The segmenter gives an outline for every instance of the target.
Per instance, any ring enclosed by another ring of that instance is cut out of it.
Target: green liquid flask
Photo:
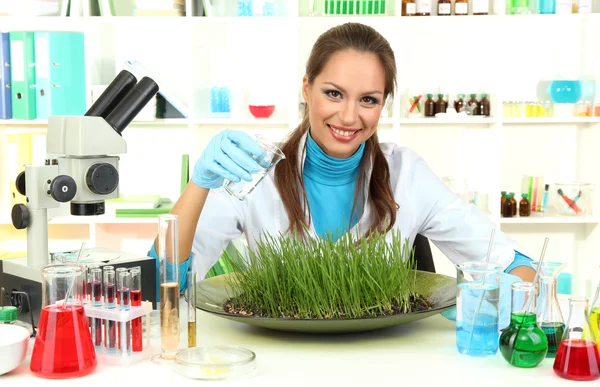
[[[565,266],[565,264],[558,262],[544,262],[539,270],[540,290],[537,300],[536,312],[537,316],[536,320],[538,325],[545,334],[548,342],[548,351],[546,357],[551,358],[555,357],[563,335],[565,327],[564,319],[560,307],[557,296],[557,277]],[[535,260],[532,265],[537,271],[539,263]]]
[[[534,310],[535,304],[535,291],[532,292],[533,284],[526,282],[517,282],[512,285],[512,296],[511,319],[510,324],[502,333],[500,337],[500,351],[504,359],[510,364],[516,367],[525,368],[531,368],[537,366],[546,356],[548,349],[548,342],[545,334],[538,326],[536,320],[536,314],[528,311],[530,304],[530,297],[532,305],[530,310]]]

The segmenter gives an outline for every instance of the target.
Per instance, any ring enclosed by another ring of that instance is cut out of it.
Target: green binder
[[[11,52],[11,83],[12,119],[18,119],[31,120],[36,118],[36,114],[35,55],[34,32],[16,31],[9,34]]]

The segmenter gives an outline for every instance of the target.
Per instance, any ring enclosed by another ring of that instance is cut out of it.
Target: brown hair
[[[330,29],[320,36],[313,47],[306,66],[306,75],[311,85],[320,73],[331,56],[338,51],[351,50],[375,54],[380,60],[385,70],[385,97],[393,96],[396,80],[396,67],[394,54],[387,40],[372,27],[357,23],[346,23]],[[281,148],[287,159],[277,164],[275,171],[275,182],[290,221],[289,230],[303,236],[308,225],[303,208],[308,208],[308,201],[301,171],[297,162],[299,156],[301,139],[307,132],[310,125],[307,105],[305,107],[303,120],[284,143]],[[373,209],[374,221],[366,235],[375,231],[388,232],[395,223],[398,206],[395,201],[390,182],[389,166],[380,147],[376,131],[366,142],[357,180],[353,212],[362,198],[367,160],[372,160],[372,171],[369,187],[369,204]]]

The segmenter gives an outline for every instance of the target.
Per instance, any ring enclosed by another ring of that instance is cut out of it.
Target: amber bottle
[[[436,101],[435,108],[435,113],[446,113],[447,106],[447,102],[443,99],[444,95],[444,94],[439,93],[441,94],[438,94],[438,100]]]
[[[434,117],[436,112],[435,102],[432,97],[433,97],[433,94],[427,94],[427,99],[424,104],[425,104],[424,113],[425,117]]]
[[[460,16],[461,15],[468,15],[468,4],[469,6],[468,0],[455,0],[454,9],[454,15]]]
[[[502,213],[502,208],[504,201],[505,200],[507,195],[506,191],[501,191],[501,205],[500,210]]]
[[[531,210],[530,203],[528,199],[528,194],[522,194],[522,198],[519,204],[519,216],[523,217],[530,216]]]
[[[416,0],[416,15],[419,16],[430,16],[431,12],[432,5],[431,0]]]
[[[515,198],[514,199],[515,193],[513,192],[510,193],[510,198],[512,205],[512,216],[516,216],[517,214],[517,208],[518,204]]]
[[[438,0],[437,9],[437,15],[440,16],[450,16],[452,13],[452,5],[451,0]]]
[[[484,93],[482,95],[482,99],[479,101],[478,106],[479,115],[488,116],[490,116],[490,103],[488,99],[487,100],[487,95],[488,94]]]
[[[402,0],[402,16],[415,16],[416,12],[416,4],[415,0]]]
[[[501,213],[502,217],[513,217],[513,204],[511,200],[511,196],[509,193],[506,197],[506,199],[502,204],[502,209]]]
[[[464,100],[462,99],[466,96],[464,94],[460,94],[458,99],[456,101],[455,99],[454,106],[457,113],[458,113],[462,110],[464,105]]]
[[[480,115],[479,108],[479,104],[476,98],[476,94],[470,94],[471,99],[467,102],[468,105],[471,110],[472,108],[472,114],[473,116],[478,115]]]

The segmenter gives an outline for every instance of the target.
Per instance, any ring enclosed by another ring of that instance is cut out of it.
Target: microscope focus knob
[[[91,166],[88,170],[86,176],[86,184],[91,191],[96,194],[106,195],[112,193],[118,187],[119,179],[119,175],[117,170],[113,165],[106,163],[98,163]]]
[[[29,223],[29,212],[27,207],[23,204],[15,204],[12,209],[11,213],[11,217],[13,225],[16,229],[24,229],[28,227]]]
[[[15,181],[16,188],[19,193],[24,196],[26,196],[25,172],[23,171],[21,172],[20,172]]]
[[[50,193],[54,200],[61,202],[68,202],[72,200],[75,196],[77,192],[77,186],[75,181],[72,177],[65,175],[60,175],[53,179],[50,185]]]

